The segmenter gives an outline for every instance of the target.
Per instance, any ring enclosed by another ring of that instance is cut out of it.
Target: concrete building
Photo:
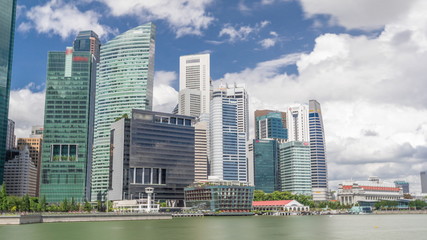
[[[409,194],[410,190],[409,192],[409,182],[408,182],[401,180],[396,180],[398,181],[394,181],[395,186],[399,188],[402,188],[403,193],[405,194]]]
[[[300,105],[295,105],[288,108],[286,114],[287,119],[286,120],[288,132],[288,141],[293,141],[308,142],[310,141],[309,134],[309,106],[306,104],[298,104]]]
[[[201,114],[205,113],[209,113],[210,103],[211,82],[210,75],[210,54],[197,54],[193,55],[180,56],[180,65],[179,88],[179,98],[178,113],[182,115],[192,116],[197,117]]]
[[[95,105],[93,94],[95,90],[96,74],[96,57],[90,50],[77,51],[72,47],[67,47],[65,52],[49,52],[48,57],[45,111],[40,181],[40,196],[45,196],[48,202],[57,202],[73,198],[77,201],[81,202],[87,199],[88,172],[90,168]]]
[[[421,188],[421,193],[427,193],[427,171],[424,171],[420,172]]]
[[[44,129],[43,126],[32,126],[31,135],[28,137],[33,138],[43,138],[43,133]]]
[[[195,181],[207,180],[208,178],[208,142],[207,140],[208,122],[197,122],[195,125]]]
[[[312,195],[311,174],[310,147],[310,144],[307,142],[303,142],[291,141],[293,142],[281,143],[279,146],[279,163],[280,169],[281,187],[281,191],[288,191],[294,194]]]
[[[0,28],[1,32],[0,37],[0,184],[2,184],[3,178],[4,166],[6,159],[6,144],[8,124],[9,100],[11,82],[13,49],[14,39],[15,21],[17,1],[15,0],[0,0]]]
[[[310,207],[309,206],[305,206],[297,201],[295,200],[279,200],[275,201],[253,201],[253,210],[264,212],[287,213],[289,214],[276,214],[279,215],[290,215],[291,213],[302,212],[306,212],[310,211]]]
[[[210,176],[214,176],[222,180],[241,181],[245,182],[248,181],[247,152],[247,142],[249,138],[248,133],[248,96],[244,87],[222,85],[213,91],[210,110],[209,133],[209,146]]]
[[[167,202],[169,206],[184,206],[184,188],[194,181],[195,132],[194,127],[195,121],[194,117],[133,109],[130,119],[123,118],[112,124],[110,138],[111,149],[110,182],[108,200],[142,199],[147,187],[153,187],[156,200]]]
[[[322,114],[320,104],[315,100],[310,100],[309,103],[309,117],[308,115],[309,125],[310,148],[311,160],[312,189],[313,201],[324,201],[328,199],[328,181],[327,166],[325,144],[325,137]]]
[[[390,183],[382,181],[377,177],[371,177],[366,181],[352,181],[344,182],[340,184],[337,192],[337,197],[341,204],[349,205],[353,205],[359,202],[364,201],[376,201],[385,200],[394,201],[403,198],[403,192],[401,188],[396,187],[394,183]]]
[[[191,185],[185,188],[185,202],[187,207],[197,210],[212,212],[250,212],[252,208],[253,195],[254,187],[248,183],[244,182],[234,181],[209,180],[194,183]]]
[[[13,120],[9,119],[8,120],[7,134],[6,145],[6,150],[12,150],[16,148],[15,141],[16,143],[15,127],[15,123]]]
[[[4,180],[5,185],[6,183],[6,191],[8,195],[19,196],[23,196],[27,194],[32,197],[36,197],[37,177],[37,169],[30,157],[30,153],[28,147],[24,147],[20,152],[19,155],[12,160],[8,160],[5,165]]]
[[[29,138],[18,138],[17,142],[17,146],[20,151],[25,150],[23,149],[28,148],[31,160],[33,162],[37,169],[36,192],[36,196],[40,195],[39,194],[40,174],[41,162],[42,138],[31,137]],[[32,136],[36,136],[34,135],[29,135]]]
[[[132,29],[115,37],[101,47],[100,58],[96,88],[96,100],[94,140],[91,183],[91,197],[92,201],[103,200],[108,192],[109,184],[110,154],[110,128],[115,119],[120,117],[125,114],[131,115],[132,109],[152,110],[153,99],[154,62],[155,50],[155,37],[156,27],[151,22]]]

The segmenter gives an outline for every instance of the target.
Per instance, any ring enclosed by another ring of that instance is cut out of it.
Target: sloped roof
[[[253,201],[253,206],[271,206],[286,205],[290,203],[295,200],[278,200],[276,201]]]

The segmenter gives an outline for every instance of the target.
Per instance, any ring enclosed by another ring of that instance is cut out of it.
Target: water
[[[214,240],[218,239],[225,240],[236,240],[240,239],[247,240],[272,240],[276,239],[301,240],[309,239],[322,240],[336,240],[340,239],[351,240],[393,240],[412,239],[410,240],[427,239],[427,215],[344,215],[340,216],[283,216],[279,217],[267,216],[236,217],[179,218],[171,220],[129,221],[101,222],[66,223],[48,223],[40,224],[0,226],[0,240],[108,240],[143,240],[157,239]]]

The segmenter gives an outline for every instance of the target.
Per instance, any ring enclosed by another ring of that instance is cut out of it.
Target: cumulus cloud
[[[18,30],[24,32],[34,29],[39,33],[52,34],[58,35],[64,39],[77,34],[79,31],[86,30],[93,30],[101,37],[106,37],[109,33],[113,33],[117,31],[99,23],[101,16],[100,14],[92,10],[84,11],[80,11],[77,7],[75,3],[67,3],[61,0],[52,0],[43,5],[33,7],[26,12],[25,16],[27,20],[23,22],[19,25]]]
[[[352,0],[300,0],[305,13],[307,17],[314,17],[317,15],[327,15],[331,17],[329,22],[330,24],[343,26],[349,29],[362,29],[369,30],[381,28],[389,23],[400,19],[407,15],[411,8],[418,1],[423,1],[421,0],[407,0],[403,1],[399,0],[360,0],[356,1]]]
[[[132,0],[122,1],[118,4],[117,0],[96,0],[107,5],[112,15],[117,16],[135,16],[145,21],[150,20],[165,20],[175,32],[178,38],[179,37],[190,34],[197,35],[201,35],[203,30],[205,30],[215,19],[205,10],[214,0],[157,0],[153,1],[141,0]]]
[[[274,31],[270,32],[270,34],[271,37],[267,38],[264,39],[259,42],[264,49],[267,49],[276,45],[276,43],[280,40],[279,35],[275,32]]]
[[[230,24],[225,24],[223,28],[221,30],[219,34],[219,37],[225,36],[228,37],[227,41],[232,42],[240,41],[244,41],[248,40],[251,34],[253,34],[257,33],[262,29],[266,27],[271,22],[267,21],[262,21],[252,26],[243,26],[237,27],[233,26]]]
[[[317,99],[322,105],[326,133],[327,153],[329,165],[329,176],[332,181],[331,187],[335,187],[338,182],[349,179],[364,180],[372,174],[385,179],[410,179],[412,186],[419,186],[418,172],[427,169],[426,151],[427,141],[427,95],[423,92],[427,87],[425,62],[427,62],[427,17],[424,13],[427,9],[427,3],[418,2],[406,16],[386,24],[383,31],[377,37],[355,36],[347,34],[324,34],[316,38],[314,49],[310,52],[287,55],[272,60],[259,63],[253,68],[247,68],[240,72],[226,74],[219,80],[230,83],[245,83],[250,97],[251,110],[267,108],[281,110],[296,102],[304,103],[311,99]],[[289,75],[284,69],[290,65],[296,65],[299,74]],[[410,191],[420,192],[416,187]]]
[[[43,125],[44,117],[44,113],[45,91],[38,91],[39,87],[32,83],[24,88],[15,90],[11,90],[10,95],[9,118],[15,121],[15,134],[17,138],[22,137],[27,137],[31,132],[31,127],[37,125]]]
[[[153,107],[154,111],[167,112],[171,112],[176,105],[178,101],[178,93],[171,85],[177,80],[177,76],[176,72],[160,71],[156,71],[154,78],[153,101]]]

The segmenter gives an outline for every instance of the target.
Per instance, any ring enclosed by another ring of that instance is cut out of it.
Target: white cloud
[[[343,26],[349,29],[363,29],[370,30],[380,28],[393,21],[398,20],[405,16],[414,4],[418,1],[424,1],[422,0],[374,0],[376,1],[368,0],[357,0],[359,1],[349,0],[300,0],[300,1],[307,17],[312,17],[319,15],[330,15],[331,19],[330,23]]]
[[[310,99],[317,99],[322,105],[326,133],[327,151],[330,178],[333,184],[348,179],[364,180],[372,174],[385,179],[407,179],[413,186],[419,186],[418,172],[427,168],[427,96],[424,92],[427,87],[426,75],[427,45],[427,3],[419,3],[405,17],[387,24],[381,34],[376,37],[356,36],[345,34],[325,34],[317,37],[313,51],[306,53],[287,55],[268,61],[259,63],[255,68],[248,68],[238,73],[227,73],[221,80],[229,83],[244,82],[250,96],[250,111],[265,108],[283,110],[293,102],[306,102]],[[290,75],[285,72],[284,68],[294,64],[297,66],[298,75]],[[414,187],[410,190],[418,193],[420,189]]]
[[[176,105],[178,101],[178,93],[171,85],[177,80],[177,76],[176,72],[160,71],[156,71],[154,78],[153,101],[154,105],[153,107],[154,111],[167,112],[171,112]]]
[[[280,41],[279,35],[276,32],[272,31],[270,33],[271,37],[270,38],[266,38],[262,40],[259,42],[264,49],[267,49],[276,45],[277,42]]]
[[[23,89],[11,90],[10,95],[9,118],[15,121],[15,134],[17,138],[22,137],[27,137],[31,132],[31,127],[37,125],[43,125],[44,117],[44,112],[45,92],[34,92],[33,90],[38,88],[32,83]]]
[[[221,30],[219,34],[219,37],[226,36],[228,37],[227,41],[232,42],[240,41],[244,41],[248,40],[251,34],[257,33],[262,29],[266,27],[271,22],[267,21],[262,21],[253,26],[245,26],[235,27],[230,24],[226,24]]]
[[[35,29],[38,33],[55,34],[60,36],[64,39],[77,34],[79,31],[86,30],[93,30],[101,37],[106,37],[109,33],[113,33],[117,31],[107,26],[100,24],[99,22],[101,15],[91,10],[85,11],[80,11],[74,3],[67,3],[61,0],[52,0],[43,5],[33,7],[26,12],[25,15],[28,21],[24,21],[19,25],[18,30],[25,32],[31,29]]]
[[[177,37],[189,34],[197,35],[201,35],[203,30],[204,30],[215,20],[210,14],[206,12],[206,8],[214,1],[212,0],[134,0],[120,1],[120,3],[115,0],[96,0],[105,4],[109,7],[111,14],[115,16],[135,16],[144,21],[159,20],[165,20],[176,33]]]

